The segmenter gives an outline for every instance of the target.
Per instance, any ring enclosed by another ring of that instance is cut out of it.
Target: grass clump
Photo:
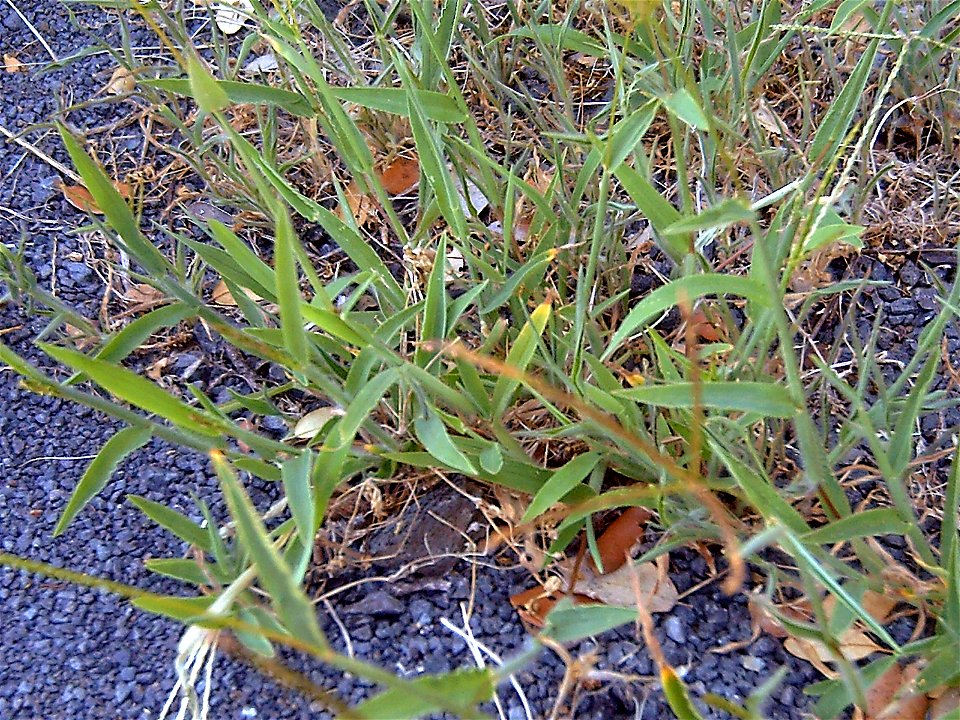
[[[824,718],[867,703],[871,685],[896,662],[917,670],[910,692],[922,696],[960,683],[954,655],[960,618],[957,535],[958,465],[955,447],[924,457],[915,431],[922,416],[956,407],[956,393],[943,388],[944,338],[960,303],[960,284],[943,285],[936,314],[896,379],[883,375],[874,355],[881,318],[866,339],[858,335],[856,303],[872,285],[867,277],[834,283],[829,268],[865,247],[864,209],[888,184],[875,156],[895,120],[908,116],[919,143],[950,149],[956,134],[955,76],[933,83],[939,65],[956,74],[956,3],[932,3],[909,11],[891,2],[762,2],[738,12],[725,2],[598,3],[366,2],[332,22],[312,0],[249,10],[249,35],[225,36],[211,23],[209,44],[198,47],[186,19],[148,3],[126,8],[151,25],[169,50],[170,64],[133,68],[169,153],[205,182],[208,198],[230,210],[235,222],[199,221],[196,232],[161,232],[138,216],[73,130],[60,126],[66,149],[105,219],[103,230],[131,262],[130,278],[154,288],[164,302],[116,332],[99,334],[92,348],[50,341],[42,349],[76,373],[60,383],[0,345],[0,356],[34,389],[84,403],[127,422],[86,472],[56,530],[61,533],[124,457],[153,437],[209,453],[232,519],[219,527],[203,499],[204,526],[144,499],[133,499],[146,514],[191,545],[201,559],[154,560],[154,569],[206,588],[202,599],[135,595],[136,604],[204,628],[230,628],[246,653],[295,685],[299,681],[271,659],[275,643],[292,646],[385,688],[357,709],[319,697],[344,716],[379,717],[383,712],[472,714],[516,664],[407,681],[330,649],[302,587],[330,502],[367,479],[400,477],[411,468],[469,477],[531,496],[523,524],[543,530],[558,557],[578,538],[599,564],[593,521],[606,510],[641,505],[655,512],[663,533],[647,560],[696,540],[720,545],[730,594],[748,588],[750,566],[769,582],[755,603],[781,630],[821,652],[831,678],[814,688]],[[239,351],[283,369],[287,381],[218,405],[197,386],[178,397],[123,364],[149,337],[196,319]],[[299,392],[331,408],[306,436],[277,439],[255,432],[239,416],[282,415],[278,402]],[[637,617],[621,608],[560,606],[540,638],[571,640]],[[935,619],[913,641],[898,641],[864,599],[885,593]],[[920,465],[948,473],[939,524],[920,522],[909,481]],[[29,273],[5,250],[7,284],[55,311],[51,327],[79,323],[49,296],[37,296]],[[835,334],[855,347],[817,347],[816,317],[838,297],[852,301]],[[283,484],[284,498],[265,523],[243,488],[248,475]],[[856,462],[865,463],[877,486],[876,503],[854,506],[845,477]],[[676,672],[660,668],[667,700],[680,718],[699,714]],[[868,633],[882,659],[852,657],[842,640],[854,627]],[[910,549],[901,573],[891,573],[886,535],[904,536]],[[805,597],[807,617],[798,620],[774,601],[784,587]],[[935,177],[938,219],[955,214],[957,194]],[[186,652],[184,669],[203,663],[212,635],[201,631]],[[244,72],[253,54],[276,61],[271,71]],[[270,604],[247,591],[256,583]]]

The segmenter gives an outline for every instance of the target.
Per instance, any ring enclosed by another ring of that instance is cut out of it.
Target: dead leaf
[[[925,720],[930,702],[927,695],[919,692],[915,685],[915,680],[920,671],[920,666],[917,662],[902,669],[902,676],[900,686],[897,690],[893,702],[884,707],[876,716],[868,716],[868,720]]]
[[[162,292],[151,286],[143,283],[132,285],[123,293],[124,299],[131,303],[138,304],[149,304],[163,301],[166,297]]]
[[[344,194],[351,214],[357,225],[361,227],[365,225],[372,212],[375,205],[374,201],[368,195],[361,193],[359,187],[355,181],[351,181],[344,190]],[[340,208],[337,208],[338,215],[342,215]]]
[[[601,534],[597,541],[597,545],[604,572],[611,573],[624,565],[628,557],[632,557],[634,548],[642,539],[645,526],[651,515],[650,511],[642,507],[629,507]],[[591,566],[595,569],[591,558]]]
[[[930,708],[930,714],[931,720],[939,720],[944,717],[950,712],[960,708],[960,688],[956,687],[946,688],[941,694],[932,700]]]
[[[316,436],[331,419],[342,416],[345,412],[337,406],[325,406],[314,410],[301,417],[296,424],[293,431],[293,437],[304,440],[309,440]]]
[[[66,322],[64,326],[67,336],[71,341],[76,349],[82,351],[96,345],[97,339],[86,334],[80,329]]]
[[[247,0],[230,0],[227,2],[221,2],[217,7],[215,18],[216,25],[224,35],[231,35],[235,34],[245,26],[248,20],[248,16],[253,10],[252,4]]]
[[[784,649],[796,657],[807,660],[828,677],[835,677],[835,673],[827,667],[826,663],[834,661],[834,655],[828,647],[822,642],[805,638],[790,637],[784,643]],[[841,654],[848,660],[854,661],[863,659],[882,649],[863,632],[855,627],[850,627],[840,636],[838,644]]]
[[[709,317],[702,307],[698,307],[690,316],[687,321],[691,328],[694,334],[699,340],[713,343],[722,341],[725,335],[722,326],[719,322],[719,316],[712,313]]]
[[[575,605],[596,604],[592,599],[580,594],[570,595],[553,587],[554,583],[548,580],[547,586],[537,586],[510,596],[510,601],[522,620],[535,627],[540,628],[545,626],[546,617],[556,604],[563,598],[570,597]]]
[[[615,571],[600,576],[589,563],[581,566],[575,587],[577,593],[602,603],[615,606],[635,606],[638,600],[634,587],[633,575],[637,576],[641,593],[640,600],[648,612],[655,613],[669,612],[676,604],[679,595],[675,585],[652,561],[636,565],[625,563]],[[569,583],[569,576],[572,571],[572,561],[568,560],[565,570]]]
[[[211,294],[211,301],[219,305],[233,307],[237,306],[237,302],[224,280],[220,279],[215,286]]]
[[[64,197],[70,205],[84,212],[96,214],[102,214],[103,211],[97,206],[96,202],[90,192],[84,186],[78,185],[61,185],[60,187]]]
[[[11,73],[26,72],[28,67],[15,56],[10,54],[4,54],[3,56],[4,68],[6,72]]]
[[[272,52],[255,58],[243,67],[242,72],[253,75],[264,73],[274,72],[278,70],[279,66],[276,57]]]
[[[134,75],[128,68],[122,67],[117,67],[113,72],[109,81],[103,89],[105,93],[113,95],[121,95],[133,92],[136,86],[136,81]]]
[[[866,590],[861,599],[861,604],[868,614],[880,624],[885,624],[890,618],[891,612],[898,603],[897,599],[888,595],[876,592],[871,590]]]
[[[131,185],[125,182],[119,181],[114,181],[113,183],[114,187],[122,197],[126,200],[130,200],[132,196],[132,189]]]
[[[786,638],[788,634],[784,627],[772,613],[757,600],[755,596],[751,595],[748,602],[748,610],[752,620],[752,624],[758,629],[774,637],[782,638]]]
[[[396,195],[406,193],[418,184],[420,177],[420,167],[419,160],[415,157],[409,157],[399,156],[389,166],[378,172],[378,176],[386,192],[392,195]]]
[[[901,666],[896,662],[872,684],[866,693],[867,706],[866,711],[867,720],[872,720],[880,716],[883,711],[892,703],[897,692],[903,684],[903,672]]]
[[[64,197],[70,205],[84,212],[95,214],[103,214],[103,212],[99,207],[89,190],[85,187],[81,185],[66,185],[60,182],[59,187]],[[114,180],[113,183],[114,187],[125,200],[129,200],[132,196],[132,189],[130,185],[124,182]]]
[[[561,598],[565,597],[565,593],[559,592],[553,593],[540,586],[537,586],[510,596],[510,602],[517,611],[522,620],[536,627],[541,628],[545,626],[545,617]]]
[[[162,378],[164,369],[170,364],[170,357],[161,357],[154,363],[149,366],[146,370],[146,374],[148,377],[156,382],[160,382],[161,378]]]

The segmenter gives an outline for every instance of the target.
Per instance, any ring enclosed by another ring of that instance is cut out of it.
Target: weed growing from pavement
[[[852,703],[865,711],[879,678],[906,672],[894,704],[937,697],[960,681],[955,652],[960,624],[957,524],[960,466],[954,449],[925,455],[914,431],[927,412],[956,406],[956,377],[942,343],[960,305],[960,282],[942,289],[940,308],[899,377],[886,379],[873,357],[877,330],[853,353],[818,348],[810,331],[818,311],[837,295],[854,300],[841,326],[856,338],[856,301],[869,279],[832,283],[828,264],[863,247],[862,210],[889,186],[874,157],[881,137],[906,117],[919,143],[956,143],[958,3],[762,2],[732,14],[728,2],[566,2],[365,2],[330,21],[313,0],[240,11],[248,30],[223,36],[211,7],[210,41],[199,47],[184,16],[136,2],[127,9],[152,25],[176,62],[166,67],[133,67],[158,143],[207,184],[205,199],[230,211],[231,222],[197,221],[203,239],[168,232],[161,251],[76,131],[61,126],[63,141],[134,281],[152,287],[161,303],[115,332],[103,334],[40,291],[12,251],[2,250],[8,287],[96,338],[81,348],[68,337],[41,347],[76,374],[61,383],[0,345],[0,358],[36,390],[85,403],[129,424],[104,447],[79,484],[56,529],[62,533],[123,458],[154,436],[210,453],[232,520],[220,527],[202,498],[203,527],[169,508],[134,497],[142,511],[195,548],[190,558],[161,561],[154,568],[205,588],[202,600],[136,595],[138,606],[193,624],[182,646],[181,678],[188,687],[223,627],[233,629],[237,648],[294,686],[308,687],[272,659],[274,643],[290,645],[383,686],[384,693],[351,710],[323,693],[313,695],[347,717],[415,716],[438,711],[470,716],[528,655],[498,666],[409,681],[330,649],[302,586],[330,504],[366,479],[400,477],[410,468],[485,481],[532,497],[524,527],[542,530],[558,557],[581,535],[581,550],[600,560],[593,526],[611,509],[640,505],[655,511],[661,537],[644,561],[696,540],[722,548],[724,586],[730,594],[766,584],[752,599],[761,626],[784,632],[830,676],[816,687],[818,716],[834,717]],[[284,369],[287,382],[218,406],[198,388],[180,397],[123,365],[149,338],[195,319],[240,351]],[[551,647],[637,618],[619,608],[560,603],[539,638]],[[254,431],[248,417],[281,416],[285,397],[320,398],[314,426],[279,440]],[[922,523],[909,489],[912,474],[934,464],[948,475],[937,524]],[[928,622],[909,642],[897,641],[871,599],[886,594]],[[282,483],[286,495],[265,521],[243,488],[247,475]],[[845,482],[853,462],[865,463],[879,487],[872,505],[853,506]],[[681,680],[659,656],[665,695],[679,718],[700,716]],[[941,219],[957,211],[957,191],[939,185],[933,212]],[[757,717],[766,686],[743,708],[701,698],[741,717]],[[881,542],[888,534],[907,538],[909,558],[893,558]],[[871,643],[865,656],[847,647],[852,632]],[[56,574],[57,570],[6,557],[2,561]],[[317,254],[317,227],[334,251]],[[934,390],[945,370],[954,379]]]

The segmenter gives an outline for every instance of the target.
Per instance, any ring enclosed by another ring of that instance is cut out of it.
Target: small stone
[[[920,272],[915,263],[908,261],[901,269],[899,275],[901,282],[905,285],[909,287],[916,285],[920,278]]]
[[[762,659],[751,655],[747,655],[741,659],[741,665],[746,669],[755,672],[761,672],[766,666],[766,662]]]
[[[666,634],[670,639],[679,644],[684,644],[686,641],[686,636],[684,626],[677,617],[671,617],[666,620],[664,627]]]
[[[385,591],[380,590],[371,593],[359,601],[345,608],[343,612],[348,615],[365,615],[373,617],[395,617],[401,615],[405,609],[403,604]]]
[[[262,428],[268,431],[277,433],[281,432],[285,432],[289,429],[286,421],[282,416],[268,415],[262,419],[260,424]]]
[[[912,298],[902,298],[892,302],[888,307],[888,311],[890,315],[905,315],[915,312],[916,308],[916,304]]]
[[[931,288],[924,288],[917,290],[914,294],[914,298],[917,305],[924,310],[932,311],[938,309],[939,305],[936,291]]]

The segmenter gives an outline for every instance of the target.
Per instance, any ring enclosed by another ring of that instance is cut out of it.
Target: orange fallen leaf
[[[868,720],[876,719],[893,701],[897,692],[903,684],[903,672],[901,666],[895,662],[891,667],[874,682],[866,692],[867,705],[866,710],[866,716]]]
[[[650,511],[642,507],[629,507],[601,534],[597,541],[597,545],[604,572],[611,573],[624,565],[628,557],[632,556],[632,550],[642,539],[646,523],[651,516]],[[591,558],[591,566],[595,567]]]
[[[918,691],[915,685],[915,680],[920,671],[919,663],[914,663],[903,668],[899,685],[895,690],[893,701],[878,709],[877,714],[873,715],[868,714],[867,720],[925,720],[930,702],[928,696]]]
[[[102,214],[103,211],[99,208],[90,192],[84,186],[78,185],[61,185],[61,190],[68,203],[79,210],[89,213],[98,214]]]
[[[420,164],[416,157],[411,158],[402,156],[397,158],[387,167],[378,173],[379,178],[386,192],[393,195],[406,193],[418,183],[420,178]]]
[[[526,622],[534,627],[541,628],[545,626],[546,617],[556,604],[563,598],[571,597],[575,605],[596,604],[590,598],[578,593],[572,596],[562,591],[552,591],[539,585],[515,594],[510,597],[510,601],[520,617]]]
[[[114,181],[113,184],[115,188],[118,192],[125,200],[129,200],[132,196],[132,189],[131,185],[125,182],[119,181]]]
[[[690,316],[687,321],[694,333],[696,337],[700,340],[708,342],[719,342],[723,339],[725,334],[722,328],[718,323],[719,317],[712,314],[708,317],[703,308],[697,308]]]
[[[6,72],[11,73],[26,72],[27,68],[25,64],[20,61],[16,56],[9,54],[4,54],[3,57],[4,68]]]
[[[879,623],[884,624],[889,620],[891,612],[898,603],[897,598],[870,590],[866,590],[861,599],[861,604],[868,614]]]
[[[94,214],[103,214],[103,211],[98,205],[89,190],[85,187],[81,185],[66,185],[61,183],[59,186],[65,198],[69,204],[81,211]],[[113,185],[118,192],[125,200],[129,200],[132,195],[132,191],[131,186],[127,183],[119,181],[113,181]]]

